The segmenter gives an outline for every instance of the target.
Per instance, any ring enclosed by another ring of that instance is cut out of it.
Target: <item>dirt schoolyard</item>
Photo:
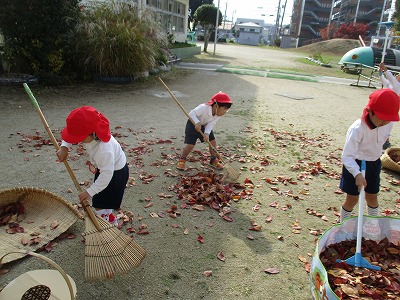
[[[229,222],[214,209],[197,210],[185,205],[176,192],[183,179],[191,175],[210,171],[201,164],[207,151],[206,145],[198,144],[187,172],[178,172],[174,167],[183,146],[185,116],[155,77],[145,82],[122,86],[99,84],[50,88],[31,86],[50,127],[58,138],[68,113],[78,106],[91,105],[106,115],[111,123],[111,130],[123,146],[130,164],[130,185],[126,190],[122,210],[133,212],[134,218],[132,225],[136,232],[128,232],[126,224],[120,230],[134,237],[135,241],[147,250],[147,256],[141,265],[127,274],[103,281],[84,282],[84,244],[79,236],[84,230],[84,221],[78,221],[67,231],[77,238],[59,240],[50,252],[41,252],[61,266],[76,282],[78,299],[144,299],[311,299],[309,274],[306,270],[314,252],[316,237],[336,222],[335,208],[339,208],[344,195],[337,193],[341,167],[340,156],[347,129],[360,115],[373,89],[356,87],[345,84],[321,83],[222,73],[211,71],[178,69],[161,75],[187,111],[206,101],[216,92],[223,91],[230,95],[234,103],[228,114],[218,122],[215,132],[219,148],[231,166],[241,172],[238,182],[240,198],[230,203]],[[63,164],[57,163],[54,147],[50,145],[37,146],[34,137],[40,140],[47,138],[44,128],[22,86],[6,87],[0,88],[0,107],[1,125],[0,188],[26,186],[39,187],[62,196],[72,203],[77,203],[77,193]],[[399,175],[383,170],[382,175],[382,191],[379,197],[381,210],[391,211],[393,216],[398,216],[399,210],[396,206],[398,187],[390,183],[399,179]],[[279,59],[295,63],[296,54],[291,53],[287,58],[283,51],[264,49],[264,54],[251,55],[252,47],[245,47],[250,58],[244,64],[256,67],[260,61],[275,68]],[[25,258],[3,266],[10,271],[0,277],[0,287],[26,271],[44,268],[43,263],[33,258]],[[71,154],[70,163],[79,181],[92,181],[92,175],[85,166],[86,156],[75,149]],[[397,123],[394,127],[391,141],[394,146],[399,145],[400,127]],[[174,218],[167,211],[175,205],[180,213]],[[234,60],[220,49],[218,53],[224,61]],[[271,274],[264,271],[271,268],[276,271]],[[145,229],[145,234],[138,234],[140,229]]]

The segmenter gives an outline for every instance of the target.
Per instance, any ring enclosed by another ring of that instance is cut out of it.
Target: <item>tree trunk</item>
[[[209,41],[209,26],[205,26],[204,29],[205,33],[204,31],[204,50],[202,50],[206,53],[207,53],[207,49]]]

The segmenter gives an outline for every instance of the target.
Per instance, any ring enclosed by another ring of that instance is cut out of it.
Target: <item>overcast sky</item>
[[[232,20],[233,15],[233,22],[238,18],[244,18],[263,19],[267,23],[275,23],[276,19],[277,9],[279,4],[279,0],[219,0],[220,4],[219,5],[221,12],[224,16],[226,11],[227,20]],[[293,0],[281,0],[281,7],[287,2],[283,24],[289,24],[293,6]],[[213,0],[215,5],[218,6],[218,0]],[[283,10],[281,10],[281,15],[283,14]]]

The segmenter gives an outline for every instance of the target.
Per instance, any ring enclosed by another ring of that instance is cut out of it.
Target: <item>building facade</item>
[[[174,34],[176,41],[181,42],[187,41],[188,24],[189,0],[133,0],[133,2],[136,2],[139,8],[139,11],[146,8],[154,11],[158,21],[161,25],[164,31]]]
[[[129,3],[138,8],[139,15],[143,13],[147,8],[153,12],[157,22],[162,26],[163,31],[167,34],[168,32],[174,34],[175,38],[175,41],[182,42],[186,42],[187,39],[188,27],[189,0],[121,0]],[[100,1],[107,2],[107,0],[81,0],[81,5],[86,5],[91,3]]]
[[[314,42],[321,39],[320,30],[333,23],[339,27],[343,23],[348,24],[352,22],[368,24],[369,28],[369,36],[375,35],[380,29],[379,22],[390,20],[390,15],[388,12],[394,5],[395,0],[295,0],[293,7],[290,34],[292,38],[296,40],[296,45],[300,46]]]

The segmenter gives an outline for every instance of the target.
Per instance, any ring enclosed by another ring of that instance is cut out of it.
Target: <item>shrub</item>
[[[157,60],[160,55],[159,47],[166,47],[167,42],[158,24],[154,21],[155,17],[148,11],[143,13],[142,17],[138,18],[136,9],[128,3],[116,1],[106,3],[96,4],[84,10],[76,30],[76,54],[80,64],[85,70],[100,76],[130,76],[140,72],[148,71],[157,65]]]
[[[7,63],[9,72],[15,70],[30,73],[37,75],[41,74],[54,75],[64,75],[69,73],[74,69],[72,57],[73,58],[70,35],[76,23],[79,12],[78,0],[32,0],[28,1],[20,0],[0,0],[0,30],[4,37],[4,47],[0,50],[1,60]]]

